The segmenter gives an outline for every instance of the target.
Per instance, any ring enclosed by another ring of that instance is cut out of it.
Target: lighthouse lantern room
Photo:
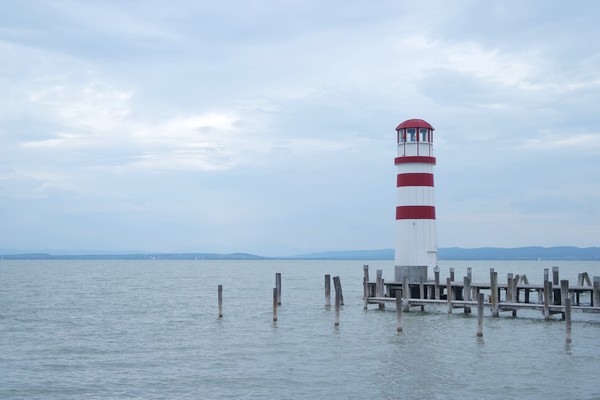
[[[397,168],[397,191],[395,265],[395,278],[396,282],[402,282],[405,276],[409,277],[409,282],[418,283],[421,278],[426,281],[428,267],[437,267],[437,239],[435,219],[434,183],[433,170],[436,160],[433,156],[433,136],[434,128],[427,122],[421,119],[409,119],[396,126],[397,156],[394,161]]]

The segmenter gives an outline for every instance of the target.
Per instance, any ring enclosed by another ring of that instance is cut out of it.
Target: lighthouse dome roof
[[[423,128],[434,129],[429,123],[421,119],[409,119],[399,124],[396,128],[396,130],[404,129],[409,128]]]

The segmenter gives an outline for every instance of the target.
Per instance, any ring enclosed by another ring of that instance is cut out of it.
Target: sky
[[[394,248],[395,244],[396,166],[395,127],[404,120],[421,117],[435,127],[435,185],[438,247],[599,246],[600,238],[600,1],[327,1],[83,1],[4,0],[0,24],[0,252],[44,251],[58,254],[84,252],[248,252],[272,257],[318,251]]]

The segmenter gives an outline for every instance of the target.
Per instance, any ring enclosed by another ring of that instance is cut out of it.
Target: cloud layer
[[[428,120],[436,129],[436,192],[440,246],[453,246],[598,245],[600,190],[600,127],[596,104],[600,104],[600,30],[594,20],[600,9],[592,0],[549,7],[545,2],[495,2],[485,5],[470,1],[421,3],[387,2],[305,3],[239,2],[235,4],[181,2],[172,6],[162,2],[24,2],[9,3],[0,19],[0,73],[0,215],[4,228],[0,236],[0,249],[65,251],[108,250],[189,251],[246,251],[271,255],[290,254],[306,250],[387,248],[394,246],[395,169],[394,127],[403,120],[416,117]]]

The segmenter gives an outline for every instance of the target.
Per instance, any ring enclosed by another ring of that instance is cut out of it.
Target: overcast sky
[[[67,252],[89,251],[248,252],[264,255],[286,255],[322,250],[394,248],[396,196],[395,127],[408,118],[423,118],[435,127],[435,185],[439,247],[600,245],[600,2],[596,1],[116,1],[5,1],[0,21],[0,250]]]

